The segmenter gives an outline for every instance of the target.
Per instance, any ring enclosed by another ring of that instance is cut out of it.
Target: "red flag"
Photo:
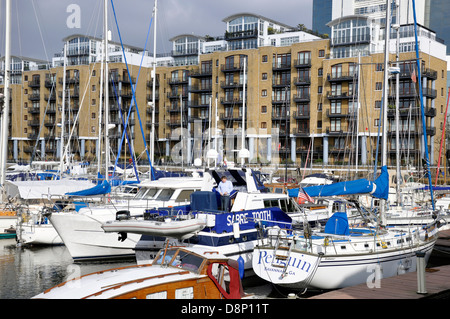
[[[415,68],[414,68],[412,73],[411,75],[411,79],[415,84],[417,82],[416,73],[415,72]]]
[[[314,203],[314,199],[313,199],[304,191],[302,187],[299,188],[298,197],[298,202],[299,204],[303,204],[308,201],[312,203]]]

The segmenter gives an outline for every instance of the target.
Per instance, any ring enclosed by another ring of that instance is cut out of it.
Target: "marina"
[[[155,0],[145,17],[150,19],[144,49],[123,43],[123,7],[113,0],[98,0],[92,11],[102,28],[100,38],[75,33],[63,38],[64,48],[49,61],[11,56],[11,0],[5,0],[5,55],[0,74],[1,93],[0,150],[0,299],[152,299],[227,300],[226,312],[243,311],[238,301],[301,299],[448,299],[450,295],[450,186],[446,177],[450,154],[446,134],[450,88],[445,98],[447,60],[445,43],[425,24],[431,12],[423,9],[422,1],[393,2],[389,0],[375,9],[361,8],[365,0],[340,12],[341,17],[327,22],[330,34],[322,34],[299,24],[295,27],[253,13],[235,13],[222,20],[226,25],[225,35],[216,37],[182,34],[171,38],[171,54],[157,54],[157,27],[167,2]],[[198,309],[189,303],[180,313],[197,313]],[[205,308],[212,316],[214,308]]]

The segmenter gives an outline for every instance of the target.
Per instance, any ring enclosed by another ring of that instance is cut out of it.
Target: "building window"
[[[96,84],[92,85],[92,90],[93,92],[96,91],[96,85],[94,85]]]
[[[92,99],[91,104],[91,105],[95,106],[96,104],[96,99]]]
[[[95,133],[96,131],[96,130],[95,126],[91,126],[91,133]]]
[[[325,50],[319,50],[319,57],[324,57],[325,55]]]
[[[380,91],[382,90],[382,82],[376,82],[376,85],[375,90]]]
[[[96,75],[96,70],[93,70],[92,72],[92,76],[95,77]]]
[[[322,94],[323,87],[322,86],[318,86],[318,94]]]
[[[376,102],[375,100],[375,108],[381,108],[381,105],[382,101],[381,100],[377,100]]]
[[[317,123],[317,127],[318,129],[322,129],[322,120],[318,120]]]
[[[381,63],[377,63],[376,66],[376,71],[378,72],[383,71],[383,64]]]
[[[268,56],[267,55],[263,55],[262,57],[262,61],[263,63],[267,63],[268,61]]]
[[[267,78],[267,73],[262,73],[262,80],[267,80],[268,76]]]
[[[267,97],[267,90],[265,89],[263,90],[262,91],[261,97],[262,96],[263,97]]]
[[[91,119],[96,119],[96,114],[97,113],[93,112],[91,114]]]
[[[262,106],[261,109],[261,113],[267,113],[267,106]]]
[[[318,70],[318,74],[319,78],[321,76],[323,76],[323,68],[319,68]]]
[[[374,125],[375,127],[379,127],[380,123],[380,119],[375,119],[374,121]]]
[[[317,106],[317,111],[320,112],[322,111],[322,103],[318,103]]]
[[[267,122],[261,122],[261,129],[267,129]]]

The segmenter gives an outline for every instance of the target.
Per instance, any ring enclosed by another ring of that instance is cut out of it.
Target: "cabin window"
[[[181,191],[176,200],[176,202],[181,202],[190,201],[190,195],[195,191],[193,190],[184,190],[182,191]]]
[[[264,207],[267,208],[273,207],[277,207],[279,206],[278,199],[274,199],[270,200],[264,200]]]
[[[159,194],[156,199],[159,200],[164,201],[168,201],[172,196],[175,190],[173,189],[163,189]]]
[[[184,288],[176,289],[175,294],[175,299],[194,299],[194,294],[193,287],[188,287]]]
[[[158,292],[150,294],[149,293],[146,297],[146,299],[167,299],[167,291],[161,291],[163,292]]]
[[[151,189],[145,188],[141,188],[137,194],[135,198],[136,199],[153,199],[159,189],[155,188],[149,188]]]
[[[289,209],[287,201],[284,199],[280,199],[280,206],[281,210],[285,212],[289,212]]]

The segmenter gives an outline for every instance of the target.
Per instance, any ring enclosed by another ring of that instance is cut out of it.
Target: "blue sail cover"
[[[64,195],[73,196],[81,196],[79,197],[88,196],[101,195],[106,194],[111,192],[111,185],[105,180],[100,184],[88,189],[83,190],[76,192],[67,193]]]
[[[361,179],[352,181],[348,181],[325,185],[312,186],[303,188],[303,189],[309,196],[314,197],[320,196],[324,197],[327,196],[342,195],[365,194],[370,194],[376,198],[388,199],[389,183],[389,177],[386,166],[381,167],[381,175],[373,182],[366,179]],[[299,189],[295,189],[289,189],[288,192],[289,196],[297,198]]]

